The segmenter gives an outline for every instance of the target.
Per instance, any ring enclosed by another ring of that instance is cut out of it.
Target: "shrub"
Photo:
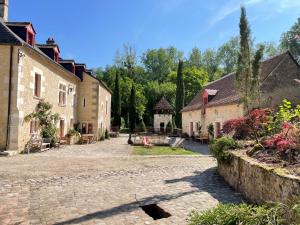
[[[212,123],[208,125],[207,128],[208,134],[212,137],[214,137],[214,127]]]
[[[80,134],[77,130],[73,129],[69,129],[67,133],[67,137],[80,136]]]
[[[234,137],[238,139],[243,139],[247,137],[254,138],[258,144],[259,140],[258,139],[266,134],[266,127],[269,122],[269,116],[271,112],[270,109],[254,109],[245,116],[240,118],[236,119],[229,120],[224,123],[223,129],[223,133],[228,134],[234,132]]]
[[[203,212],[205,213],[192,212],[191,216],[189,220],[189,225],[238,225],[242,224],[253,225],[267,225],[267,224],[271,225],[288,224],[283,222],[283,213],[278,205],[272,207],[264,206],[256,206],[244,204],[219,204],[218,206],[210,210]]]
[[[174,129],[173,131],[173,126],[171,122],[168,122],[167,126],[166,127],[166,132],[169,133],[173,133]]]
[[[228,163],[231,161],[232,157],[232,155],[228,152],[225,150],[234,149],[238,147],[238,146],[237,142],[233,139],[231,137],[227,137],[225,136],[215,140],[214,141],[209,147],[210,150],[213,155],[217,158],[218,162],[221,162]]]

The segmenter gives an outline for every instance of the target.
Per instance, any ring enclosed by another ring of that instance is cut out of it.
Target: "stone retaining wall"
[[[220,175],[224,177],[225,181],[231,186],[238,191],[248,200],[253,203],[276,202],[285,202],[289,199],[295,197],[300,196],[300,177],[285,174],[281,168],[275,169],[267,165],[260,164],[244,154],[240,152],[232,152],[233,156],[233,159],[230,164],[219,163],[218,168]]]

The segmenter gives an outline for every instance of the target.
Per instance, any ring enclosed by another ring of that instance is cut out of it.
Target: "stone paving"
[[[54,224],[58,225],[75,224],[125,225],[130,224],[186,224],[187,215],[193,210],[203,210],[213,207],[219,202],[238,202],[242,200],[240,194],[234,192],[221,178],[216,172],[216,162],[212,157],[206,156],[134,156],[130,154],[132,148],[126,144],[127,138],[121,137],[94,144],[69,146],[59,150],[51,150],[47,152],[27,155],[20,155],[9,158],[0,158],[0,224]],[[141,210],[139,206],[153,203],[157,204],[173,216],[155,221]]]

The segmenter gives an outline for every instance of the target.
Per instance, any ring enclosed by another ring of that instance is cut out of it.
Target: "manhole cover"
[[[171,214],[167,212],[166,211],[155,204],[149,204],[151,205],[140,206],[144,212],[155,220],[161,219],[163,218],[167,218],[171,216]]]

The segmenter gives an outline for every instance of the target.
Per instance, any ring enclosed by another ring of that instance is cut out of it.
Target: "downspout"
[[[13,45],[11,45],[10,48],[10,56],[9,73],[9,81],[8,98],[8,102],[7,119],[7,123],[6,140],[6,150],[8,150],[9,146],[10,133],[10,129],[11,111],[11,105],[12,87],[12,75],[13,57]]]

